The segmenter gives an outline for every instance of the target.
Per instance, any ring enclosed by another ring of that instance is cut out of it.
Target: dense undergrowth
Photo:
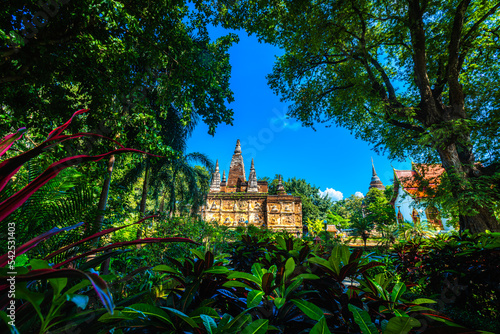
[[[169,218],[157,214],[134,222],[110,222],[101,230],[92,230],[84,223],[52,228],[16,244],[12,241],[18,228],[29,228],[21,215],[28,209],[36,213],[34,194],[64,169],[77,163],[98,160],[111,152],[87,158],[69,157],[54,163],[38,176],[18,190],[1,194],[0,219],[7,227],[7,253],[0,258],[1,293],[0,304],[1,331],[15,333],[330,333],[471,333],[483,330],[498,331],[500,238],[498,233],[417,238],[397,243],[393,248],[367,253],[359,248],[352,249],[333,238],[309,240],[251,227],[233,231],[191,218]],[[42,145],[0,163],[0,192],[25,163],[59,141],[74,138],[62,135],[64,126],[53,131]],[[20,134],[16,134],[0,142],[0,153],[4,153]],[[136,150],[124,149],[111,151],[115,154]],[[463,317],[464,311],[471,316],[470,320]],[[69,239],[63,236],[72,233]]]

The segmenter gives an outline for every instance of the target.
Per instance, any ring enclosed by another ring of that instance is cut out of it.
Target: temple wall
[[[279,196],[270,196],[265,194],[231,193],[220,194],[214,195],[208,195],[207,202],[204,213],[204,219],[209,222],[213,222],[230,227],[245,226],[248,224],[254,225],[259,227],[264,225],[271,230],[285,230],[291,233],[302,233],[302,210],[300,197],[287,195]]]

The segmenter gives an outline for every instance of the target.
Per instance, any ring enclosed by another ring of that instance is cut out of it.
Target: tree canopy
[[[497,230],[499,226],[492,212],[492,198],[499,199],[498,187],[486,197],[471,199],[460,194],[476,191],[477,178],[495,176],[493,183],[499,182],[499,140],[500,63],[498,58],[500,50],[500,2],[461,0],[443,2],[415,0],[403,1],[374,0],[326,1],[309,0],[298,2],[260,0],[231,3],[222,9],[220,19],[227,26],[244,28],[264,41],[278,46],[286,52],[278,58],[272,72],[268,77],[270,87],[287,102],[292,102],[288,114],[310,127],[318,123],[331,123],[348,128],[357,136],[374,144],[375,150],[388,150],[390,158],[403,158],[409,156],[419,160],[441,161],[451,181],[453,198],[463,208],[460,223],[461,228],[474,231]]]
[[[193,115],[199,115],[213,134],[218,123],[232,123],[232,112],[225,104],[233,100],[229,85],[230,70],[228,49],[238,38],[230,34],[213,41],[208,37],[207,27],[210,17],[183,1],[130,2],[119,0],[107,1],[87,0],[78,2],[70,1],[51,2],[19,1],[5,3],[0,11],[0,36],[2,40],[0,70],[0,107],[5,115],[1,121],[16,127],[26,126],[31,129],[43,126],[50,128],[56,121],[65,119],[74,109],[86,107],[93,111],[84,121],[89,128],[99,128],[101,122],[116,133],[120,131],[122,143],[129,137],[143,138],[144,142],[161,142],[162,138],[155,132],[163,127],[158,121],[174,110],[182,113],[184,123],[188,123]]]

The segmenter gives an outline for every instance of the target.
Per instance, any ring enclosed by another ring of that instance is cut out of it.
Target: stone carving
[[[302,220],[301,201],[299,197],[286,194],[281,176],[279,178],[279,190],[278,195],[268,195],[268,182],[256,180],[255,166],[252,160],[248,182],[246,179],[241,146],[238,140],[231,163],[227,179],[224,171],[221,183],[218,162],[212,180],[211,188],[207,198],[207,204],[204,211],[200,211],[206,221],[216,221],[232,228],[241,225],[253,224],[260,226],[265,226],[270,229],[286,229],[293,233],[302,232]]]

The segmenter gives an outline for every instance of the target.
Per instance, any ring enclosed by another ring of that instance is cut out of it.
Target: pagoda
[[[202,216],[204,220],[231,227],[254,225],[274,230],[284,230],[296,234],[302,234],[302,205],[300,197],[286,194],[280,175],[277,188],[277,195],[268,195],[268,181],[258,181],[254,162],[252,158],[248,181],[246,176],[240,141],[237,141],[227,177],[224,170],[221,181],[218,159],[212,178],[206,204],[202,209]]]

